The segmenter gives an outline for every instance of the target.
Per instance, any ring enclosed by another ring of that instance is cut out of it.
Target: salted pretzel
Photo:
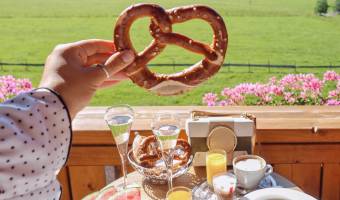
[[[137,148],[136,155],[134,155],[135,159],[141,166],[145,167],[150,168],[155,166],[157,161],[161,159],[162,155],[162,153],[158,145],[158,143],[156,137],[152,135],[145,138],[143,140]],[[183,165],[187,163],[190,157],[191,153],[191,148],[190,144],[186,141],[182,139],[178,139],[177,142],[175,149],[179,149],[183,152],[179,153],[175,152],[174,157],[174,159],[180,161],[178,165]]]
[[[140,164],[145,167],[151,167],[155,166],[156,162],[160,159],[161,159],[161,151],[158,145],[158,143],[156,137],[152,135],[145,138],[140,145],[140,149],[137,155],[137,160],[139,160]]]
[[[221,16],[214,10],[206,6],[201,5],[197,5],[178,7],[172,9],[166,10],[155,4],[137,4],[131,6],[122,12],[118,18],[114,30],[114,43],[118,51],[130,49],[134,51],[136,58],[134,62],[125,69],[126,74],[135,84],[161,95],[171,95],[180,94],[191,89],[217,73],[224,61],[227,48],[228,40],[227,29]],[[160,54],[167,44],[176,45],[193,52],[204,55],[205,58],[184,71],[170,75],[153,73],[147,68],[147,63]],[[172,24],[181,23],[192,19],[201,19],[209,23],[213,30],[213,40],[211,45],[201,43],[180,34],[172,32]],[[153,38],[151,44],[138,54],[132,44],[129,33],[132,24],[139,18],[148,16],[151,17],[150,32]]]
[[[186,140],[180,139],[177,140],[176,149],[180,148],[183,152],[183,154],[177,154],[175,151],[174,158],[175,160],[179,160],[181,161],[180,165],[186,164],[188,161],[191,155],[191,147],[189,143]]]

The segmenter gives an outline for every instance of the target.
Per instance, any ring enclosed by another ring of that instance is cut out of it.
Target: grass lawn
[[[229,36],[229,45],[226,62],[239,63],[267,63],[269,59],[272,64],[325,65],[330,63],[334,65],[340,65],[340,16],[334,17],[321,17],[313,15],[315,1],[309,0],[207,0],[194,2],[209,5],[215,9],[223,16],[228,28]],[[112,28],[118,14],[129,5],[140,1],[94,0],[28,0],[0,0],[0,61],[13,62],[24,62],[43,63],[46,57],[56,44],[70,42],[90,38],[112,39]],[[193,91],[183,95],[174,97],[159,97],[149,93],[128,82],[121,83],[116,87],[99,91],[93,100],[91,105],[108,105],[116,103],[128,103],[132,105],[185,105],[200,104],[202,95],[207,92],[213,91],[217,92],[225,87],[235,85],[242,82],[262,82],[274,75],[281,76],[287,73],[295,73],[291,70],[276,69],[268,73],[267,69],[257,69],[248,74],[248,69],[232,68],[230,73],[226,67],[214,77]],[[208,25],[199,20],[194,20],[185,24],[175,25],[174,31],[182,33],[195,39],[207,42],[211,41],[211,31]],[[174,46],[170,46],[151,63],[194,63],[202,58]],[[133,41],[139,51],[151,41],[148,31],[149,19],[142,19],[135,23],[131,32]],[[23,67],[5,67],[0,74],[12,74],[18,77],[26,77],[32,79],[34,86],[38,84],[42,69],[31,67],[26,72]],[[192,4],[190,0],[161,0],[156,2],[167,8],[176,6]],[[154,71],[165,73],[173,73],[172,67],[153,67]],[[298,70],[298,72],[315,72],[320,74],[323,70]],[[174,71],[180,71],[183,67],[177,67]],[[331,0],[327,2],[334,4]]]

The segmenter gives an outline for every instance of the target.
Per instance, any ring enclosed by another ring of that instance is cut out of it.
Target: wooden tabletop
[[[129,174],[128,175],[128,183],[133,184],[138,184],[141,188],[141,199],[146,200],[156,200],[165,199],[167,191],[168,191],[168,185],[166,184],[153,184],[148,181],[144,181],[142,175],[137,172],[133,172]],[[191,168],[187,173],[173,180],[173,185],[174,187],[179,186],[184,186],[191,189],[193,188],[204,180],[205,174],[205,168],[203,167],[194,167],[196,168]],[[118,186],[122,184],[124,179],[120,178],[110,184],[109,186]]]
[[[129,184],[136,184],[141,187],[141,192],[142,198],[140,199],[147,200],[158,200],[165,199],[168,188],[168,184],[154,184],[149,181],[145,181],[142,175],[136,171],[128,174],[127,179]],[[173,187],[179,186],[183,186],[192,189],[206,180],[206,166],[196,166],[192,166],[187,173],[173,180]],[[248,154],[244,151],[236,151],[229,157],[227,161],[228,165],[228,170],[232,170],[232,162],[233,158],[238,156]],[[106,187],[114,186],[118,187],[123,185],[123,178],[119,178],[111,183]],[[301,191],[301,189],[297,187],[292,183],[286,179],[284,185],[289,185],[288,187],[292,189],[299,190]],[[286,178],[281,178],[284,179]]]
[[[165,199],[168,188],[168,184],[159,185],[161,184],[153,184],[148,181],[144,181],[142,175],[135,171],[127,175],[127,179],[129,184],[136,184],[141,187],[141,200],[161,200]],[[205,167],[192,167],[187,173],[173,180],[173,187],[179,186],[183,186],[191,189],[205,181],[206,173]],[[108,185],[107,187],[113,186],[117,187],[122,186],[123,182],[123,178],[120,178]],[[303,191],[299,187],[294,186],[288,188],[294,190]],[[276,176],[280,176],[277,173]],[[288,183],[291,184],[293,183]]]

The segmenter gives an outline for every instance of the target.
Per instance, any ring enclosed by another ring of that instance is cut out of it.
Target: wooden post
[[[250,64],[248,59],[248,73],[251,73],[251,69]]]
[[[29,70],[28,64],[26,59],[25,61],[25,71],[28,72]]]
[[[171,59],[172,61],[173,71],[175,71],[175,67],[176,63],[174,59],[172,57]]]

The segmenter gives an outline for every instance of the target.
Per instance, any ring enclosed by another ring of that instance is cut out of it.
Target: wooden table
[[[329,200],[340,199],[340,156],[340,130],[340,106],[264,106],[241,106],[219,107],[177,106],[150,106],[146,107],[134,107],[138,116],[132,128],[131,141],[133,138],[135,130],[144,135],[152,134],[149,125],[154,113],[166,110],[181,114],[182,119],[187,118],[191,110],[201,110],[213,112],[221,112],[231,114],[239,114],[245,112],[255,114],[257,118],[254,152],[264,158],[274,167],[274,171],[292,181],[304,191],[318,199]],[[77,115],[72,124],[73,132],[72,146],[66,167],[61,172],[58,177],[63,187],[63,195],[62,200],[78,200],[90,193],[98,190],[108,184],[111,180],[107,179],[105,171],[107,166],[114,166],[117,172],[120,172],[120,161],[117,149],[113,142],[111,134],[103,119],[106,107],[87,107]]]
[[[127,175],[128,183],[133,183],[138,184],[141,188],[141,200],[158,200],[165,199],[166,194],[168,190],[168,184],[161,185],[157,184],[153,184],[148,181],[144,181],[142,175],[137,172],[133,172]],[[205,167],[192,167],[187,173],[173,180],[173,187],[180,186],[184,186],[191,189],[198,185],[204,181],[206,176],[206,172]],[[120,178],[108,185],[107,187],[114,186],[118,186],[123,184],[123,178]],[[301,191],[301,189],[297,187],[292,183],[288,183],[290,189],[293,189]],[[275,175],[278,176],[280,175]]]
[[[153,184],[148,181],[143,181],[143,176],[137,172],[133,172],[129,174],[128,175],[128,183],[134,183],[138,184],[141,188],[141,190],[142,200],[152,200],[165,199],[166,193],[168,190],[168,185],[166,184],[161,185],[157,184]],[[192,168],[185,174],[173,180],[173,185],[174,187],[179,186],[184,186],[192,189],[193,188],[204,180],[205,174],[205,168],[200,167],[196,168],[197,169]],[[117,186],[122,184],[124,179],[120,178],[110,184],[110,186]]]

